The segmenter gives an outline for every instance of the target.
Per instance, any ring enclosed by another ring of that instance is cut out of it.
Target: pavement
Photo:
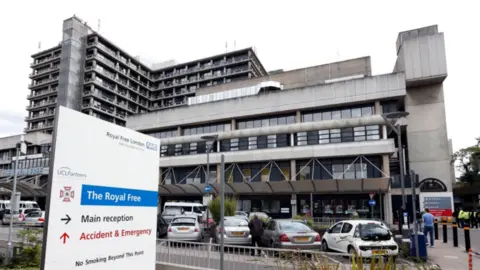
[[[471,248],[474,253],[476,253],[476,255],[480,255],[480,229],[472,229],[471,227],[470,232],[470,238]],[[458,245],[465,250],[465,237],[464,230],[459,228],[457,229],[458,235]],[[450,224],[447,228],[447,233],[448,243],[452,245],[453,245],[453,230]],[[439,240],[436,241],[444,242],[443,241],[443,228],[439,227]]]
[[[430,264],[431,262],[439,266],[441,270],[452,270],[469,269],[468,258],[468,253],[464,249],[458,248],[453,248],[451,243],[444,243],[440,241],[435,241],[435,248],[427,247],[427,252]],[[476,270],[480,269],[480,256],[472,255],[472,261],[473,269]]]

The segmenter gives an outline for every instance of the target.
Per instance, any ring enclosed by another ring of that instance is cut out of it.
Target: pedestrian
[[[462,208],[461,208],[458,213],[457,216],[457,222],[460,228],[463,228],[464,226],[464,218],[463,220],[464,212]]]
[[[427,235],[430,239],[430,246],[433,247],[434,247],[434,238],[433,234],[434,226],[434,218],[432,214],[430,212],[428,208],[427,209],[426,207],[425,212],[422,216],[422,218],[424,226],[424,234],[427,247],[428,246],[428,242]]]
[[[400,234],[402,234],[403,228],[403,223],[404,223],[403,219],[403,215],[404,211],[405,211],[403,206],[402,205],[398,211],[397,210],[398,222],[399,230]]]
[[[477,211],[476,210],[472,210],[472,212],[470,214],[470,222],[471,226],[469,227],[474,228],[474,226],[477,230],[478,228],[478,224],[476,216]]]
[[[256,247],[260,245],[260,240],[263,233],[263,221],[259,219],[257,215],[254,215],[253,219],[250,221],[249,225],[250,233],[252,237],[252,244],[251,255],[254,256],[256,255]],[[261,251],[260,252],[259,250],[258,255],[260,255]]]

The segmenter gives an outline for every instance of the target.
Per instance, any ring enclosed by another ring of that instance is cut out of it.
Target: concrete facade
[[[409,112],[407,134],[408,139],[410,168],[420,175],[420,180],[427,178],[437,178],[446,184],[448,191],[452,191],[452,184],[455,180],[452,176],[452,152],[447,133],[444,91],[442,83],[447,76],[447,69],[444,37],[443,33],[439,33],[437,25],[408,31],[400,33],[397,42],[398,57],[395,71],[401,71],[405,72],[407,91],[405,99],[405,110]]]

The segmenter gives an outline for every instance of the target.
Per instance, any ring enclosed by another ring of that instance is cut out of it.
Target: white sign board
[[[85,269],[92,270],[99,269],[106,270],[155,269],[156,251],[156,235],[159,169],[159,140],[64,107],[59,107],[54,140],[54,159],[53,166],[50,170],[51,184],[44,251],[42,269],[49,270]]]
[[[419,196],[420,202],[420,210],[423,211],[427,208],[429,209],[430,213],[437,217],[452,216],[454,210],[454,206],[453,193],[451,192],[421,192]]]

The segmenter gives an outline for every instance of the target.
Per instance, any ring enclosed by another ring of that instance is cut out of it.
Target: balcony
[[[36,82],[32,84],[28,85],[28,88],[32,89],[40,86],[46,85],[46,84],[54,82],[58,80],[58,75],[57,77],[46,79]]]
[[[186,69],[185,68],[166,74],[161,74],[157,76],[152,76],[152,80],[161,80],[169,78],[173,78],[205,70],[216,68],[224,66],[242,62],[250,60],[248,56],[241,56],[243,57],[238,57],[234,59],[230,59],[225,61],[223,60],[217,63],[208,65],[197,66],[192,68]]]
[[[49,106],[56,105],[56,100],[52,100],[50,101],[46,101],[34,104],[33,104],[26,106],[26,109],[29,110],[36,109]]]
[[[24,131],[26,132],[39,131],[49,129],[53,129],[54,125],[53,123],[48,123],[50,124],[41,125],[41,126],[39,125],[25,128]]]
[[[58,71],[59,69],[59,65],[55,65],[55,66],[48,68],[43,69],[35,73],[35,72],[30,74],[29,77],[30,78],[34,78],[41,75],[45,75],[51,72]]]
[[[42,59],[42,60],[35,62],[31,64],[30,63],[30,67],[32,67],[32,68],[39,65],[52,61],[58,59],[60,59],[60,54],[57,55],[45,58]]]
[[[46,112],[48,113],[34,115],[25,117],[25,121],[29,122],[33,121],[47,118],[54,117],[55,113],[53,112]]]
[[[29,100],[44,97],[50,95],[57,92],[57,88],[52,89],[39,92],[34,92],[33,94],[27,95],[27,99]]]

